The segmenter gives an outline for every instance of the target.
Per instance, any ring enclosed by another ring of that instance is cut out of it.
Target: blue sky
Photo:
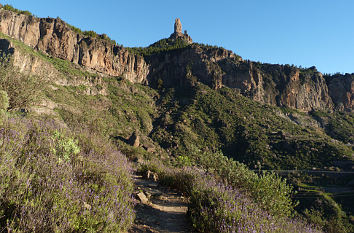
[[[245,59],[278,64],[293,64],[298,66],[309,67],[315,65],[322,73],[354,73],[354,0],[348,0],[219,0],[215,1],[183,0],[174,1],[164,0],[135,0],[131,1],[109,0],[94,1],[84,0],[0,0],[1,4],[10,4],[17,8],[30,11],[40,17],[59,17],[71,24],[84,30],[93,30],[99,33],[105,33],[124,46],[146,46],[162,38],[166,38],[172,33],[174,20],[177,17],[181,18],[182,24],[194,41],[223,47],[231,50]]]

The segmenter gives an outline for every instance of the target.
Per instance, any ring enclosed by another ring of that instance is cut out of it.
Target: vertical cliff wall
[[[288,65],[281,65],[263,64],[249,61],[245,61],[230,51],[220,48],[194,44],[185,48],[154,55],[147,58],[147,62],[151,65],[151,70],[148,76],[149,81],[153,84],[159,82],[168,87],[199,81],[216,89],[225,86],[231,88],[238,89],[240,93],[257,101],[273,105],[281,106],[299,109],[304,111],[317,110],[340,110],[353,111],[353,105],[354,75],[348,75],[344,77],[340,77],[324,76],[313,67],[306,69],[302,69]]]
[[[244,95],[257,101],[273,105],[282,106],[308,111],[313,109],[320,110],[339,110],[352,111],[354,106],[353,102],[354,96],[354,75],[342,75],[324,76],[313,67],[308,69],[301,69],[293,66],[264,64],[243,60],[231,51],[215,47],[193,44],[190,37],[181,33],[182,27],[180,21],[176,19],[175,31],[170,38],[185,40],[189,45],[183,48],[171,50],[162,50],[144,57],[130,52],[126,49],[98,36],[90,37],[77,32],[59,18],[38,18],[0,9],[0,32],[20,41],[33,48],[55,57],[64,59],[92,70],[113,76],[121,76],[135,83],[150,83],[155,86],[162,81],[165,87],[172,87],[200,82],[216,89],[224,86],[237,89]]]
[[[132,54],[122,47],[118,46],[107,40],[99,38],[88,37],[76,32],[61,19],[45,18],[38,18],[0,9],[0,32],[21,41],[27,45],[46,53],[52,56],[67,60],[98,72],[113,76],[122,76],[133,82],[142,83],[146,81],[146,77],[150,69],[142,56]]]

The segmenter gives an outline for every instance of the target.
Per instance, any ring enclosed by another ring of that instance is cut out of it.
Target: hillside
[[[182,34],[181,26],[177,25],[172,35],[145,48],[124,48],[105,36],[90,32],[83,32],[59,19],[41,19],[7,7],[0,9],[0,52],[2,56],[0,74],[1,97],[6,106],[1,108],[2,118],[0,171],[2,187],[0,191],[0,229],[9,232],[13,229],[25,232],[37,231],[98,232],[124,231],[130,228],[134,218],[131,196],[133,191],[129,164],[133,162],[141,173],[152,172],[158,175],[160,183],[177,188],[189,197],[189,217],[195,230],[202,232],[228,232],[242,227],[248,231],[283,232],[310,232],[308,223],[316,225],[318,229],[327,232],[352,232],[354,227],[354,157],[354,123],[353,106],[354,74],[323,75],[314,67],[306,69],[288,65],[265,64],[244,60],[238,55],[223,48],[194,43],[188,34]],[[51,220],[38,218],[42,214],[58,220],[51,225]],[[22,155],[39,154],[30,161]],[[252,224],[260,221],[264,224],[251,229]],[[92,192],[97,196],[98,201],[86,193]],[[46,183],[41,181],[49,177],[55,177]],[[265,171],[274,170],[278,175]],[[7,165],[9,159],[16,162]],[[18,132],[14,137],[11,130]],[[293,193],[291,186],[299,193]],[[11,142],[5,141],[8,136]]]

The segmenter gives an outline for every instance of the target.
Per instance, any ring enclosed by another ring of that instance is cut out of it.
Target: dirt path
[[[161,186],[152,180],[145,180],[142,176],[134,175],[136,190],[135,194],[140,203],[136,207],[136,219],[133,227],[129,231],[129,233],[137,232],[140,233],[147,232],[178,233],[184,233],[191,232],[190,224],[186,216],[187,209],[187,200],[181,195],[170,189]]]

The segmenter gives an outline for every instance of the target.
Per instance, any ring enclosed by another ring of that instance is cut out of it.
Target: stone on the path
[[[148,204],[149,202],[148,198],[146,196],[143,192],[139,192],[137,195],[137,197],[138,197],[142,204]]]
[[[158,177],[157,173],[153,172],[152,173],[149,169],[147,173],[147,178],[149,179],[153,179],[156,183],[158,181]]]

